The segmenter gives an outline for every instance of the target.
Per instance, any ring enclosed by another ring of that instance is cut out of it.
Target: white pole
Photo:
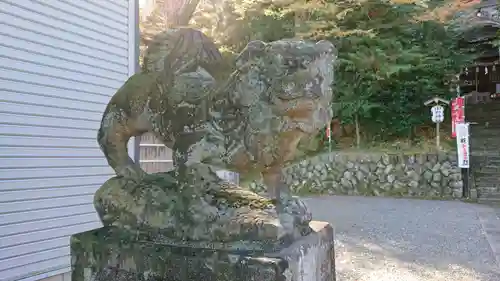
[[[436,146],[437,150],[440,150],[440,122],[436,122]]]

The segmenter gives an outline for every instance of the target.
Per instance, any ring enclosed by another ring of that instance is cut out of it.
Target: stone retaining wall
[[[456,154],[421,154],[417,155],[387,154],[331,153],[333,154],[323,154],[300,162],[287,168],[284,173],[287,182],[295,194],[322,194],[390,196],[407,197],[460,198],[462,193],[462,180],[460,170],[457,166]],[[250,183],[250,188],[259,192],[263,190],[262,184],[258,182]]]

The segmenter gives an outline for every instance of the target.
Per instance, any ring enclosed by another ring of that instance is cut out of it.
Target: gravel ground
[[[337,281],[500,281],[500,269],[497,262],[496,244],[500,245],[500,222],[495,210],[487,206],[451,201],[437,201],[339,196],[304,199],[313,213],[315,220],[327,221],[334,225],[336,233],[336,253]]]

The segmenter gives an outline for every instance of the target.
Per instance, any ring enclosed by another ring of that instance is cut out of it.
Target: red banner
[[[456,124],[459,123],[465,122],[465,110],[464,105],[465,105],[463,97],[457,97],[451,101],[451,110],[452,130],[452,137],[455,138],[456,136]]]

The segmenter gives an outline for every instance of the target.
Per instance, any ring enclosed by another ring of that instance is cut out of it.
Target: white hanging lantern
[[[444,110],[443,106],[438,105],[431,107],[431,118],[432,122],[436,123],[440,123],[444,121]]]

